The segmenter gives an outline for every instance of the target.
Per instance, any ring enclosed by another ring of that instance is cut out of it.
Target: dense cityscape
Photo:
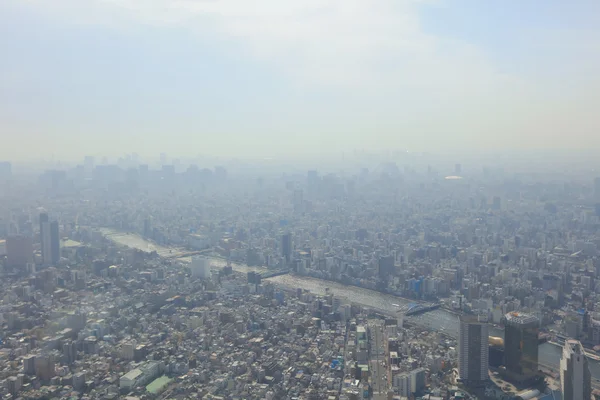
[[[134,153],[112,161],[89,156],[74,164],[54,162],[37,168],[0,162],[0,398],[5,399],[305,399],[346,400],[369,399],[591,399],[600,397],[600,181],[592,171],[549,171],[544,167],[527,169],[435,161],[435,157],[396,152],[385,155],[347,154],[339,164],[312,168],[223,161],[221,165],[171,158],[166,154],[148,163]]]
[[[600,1],[341,0],[0,0],[0,400],[600,400]]]

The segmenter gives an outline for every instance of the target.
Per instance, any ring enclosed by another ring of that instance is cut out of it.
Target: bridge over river
[[[368,307],[387,314],[394,315],[399,307],[408,309],[412,301],[395,296],[385,294],[371,290],[342,284],[321,279],[285,274],[266,279],[275,284],[291,288],[300,288],[308,290],[316,294],[325,295],[326,288],[336,296],[353,303]],[[457,315],[441,308],[423,313],[418,313],[408,317],[407,321],[423,328],[442,332],[454,338],[458,337],[458,319]],[[101,232],[116,243],[145,251],[156,251],[160,255],[165,257],[176,252],[182,253],[181,249],[162,247],[145,240],[138,235],[119,232],[115,230],[103,228]],[[539,360],[540,364],[558,371],[563,347],[547,342],[539,345]],[[244,273],[251,271],[260,272],[270,271],[265,268],[259,267],[250,267],[246,265],[237,263],[231,263],[233,270]],[[600,380],[600,362],[590,359],[589,364],[592,376],[595,380]],[[227,265],[226,259],[211,257],[211,265],[216,268],[222,268]],[[490,335],[504,338],[504,331],[490,326]],[[183,262],[189,262],[189,258],[179,258]]]

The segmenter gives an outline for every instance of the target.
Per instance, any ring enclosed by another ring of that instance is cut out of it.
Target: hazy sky
[[[78,158],[84,154],[119,154],[134,151],[146,156],[165,152],[178,155],[211,154],[223,156],[287,156],[362,148],[372,150],[395,148],[441,152],[498,148],[600,148],[600,0],[413,0],[0,0],[0,159],[47,158]]]

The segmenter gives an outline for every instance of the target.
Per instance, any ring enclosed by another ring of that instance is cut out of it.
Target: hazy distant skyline
[[[153,156],[163,152],[182,157],[202,154],[236,158],[251,153],[261,157],[349,151],[355,148],[378,151],[390,148],[443,152],[516,148],[525,149],[600,149],[600,75],[600,1],[541,0],[492,2],[475,0],[377,0],[371,1],[277,0],[4,0],[0,2],[0,159],[78,158],[83,154],[119,155],[130,152]]]

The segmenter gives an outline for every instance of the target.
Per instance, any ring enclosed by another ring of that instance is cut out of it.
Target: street
[[[389,388],[387,373],[387,364],[385,347],[383,329],[383,325],[381,321],[371,320],[373,321],[369,321],[369,347],[370,367],[372,375],[372,385],[374,395],[386,395]]]

